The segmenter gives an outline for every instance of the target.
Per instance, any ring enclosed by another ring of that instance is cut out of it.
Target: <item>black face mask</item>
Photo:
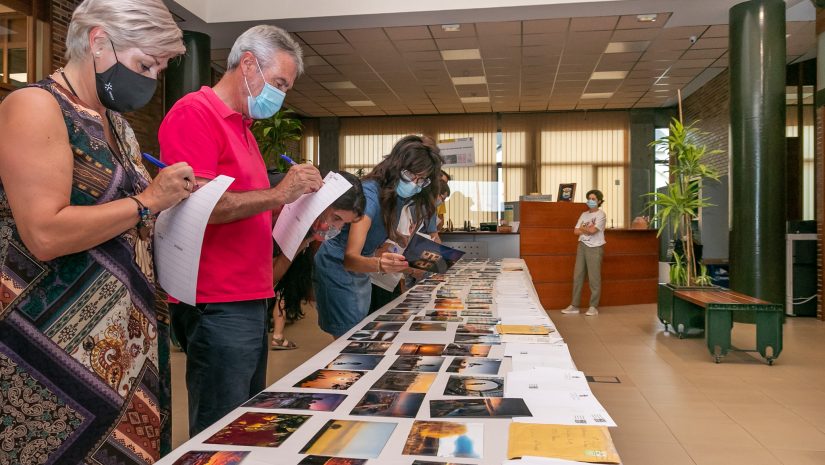
[[[102,104],[109,109],[121,113],[134,111],[146,105],[154,95],[157,85],[157,80],[142,75],[130,69],[117,60],[114,65],[105,71],[98,73],[95,66],[96,88],[98,97]]]

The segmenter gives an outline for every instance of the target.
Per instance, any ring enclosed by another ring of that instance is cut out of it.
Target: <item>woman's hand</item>
[[[404,271],[409,265],[404,256],[396,253],[385,252],[379,255],[378,258],[380,266],[378,270],[388,273],[395,273]]]
[[[185,162],[179,162],[162,169],[145,190],[136,197],[154,213],[157,213],[173,206],[185,199],[196,189],[197,183],[191,166]]]

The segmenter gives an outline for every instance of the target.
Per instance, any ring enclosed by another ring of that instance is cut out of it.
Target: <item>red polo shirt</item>
[[[191,165],[197,177],[212,179],[219,175],[226,175],[235,178],[228,191],[239,192],[269,188],[269,183],[264,162],[250,128],[252,121],[227,106],[209,86],[182,97],[170,110],[158,130],[162,161],[168,164],[184,161]],[[224,224],[211,224],[207,226],[201,254],[196,297],[198,303],[235,302],[273,297],[272,272],[272,227],[271,212],[267,211],[244,219]]]

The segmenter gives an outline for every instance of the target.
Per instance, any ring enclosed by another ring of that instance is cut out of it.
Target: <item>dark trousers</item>
[[[267,299],[252,301],[200,304],[196,307],[181,303],[170,305],[172,328],[186,355],[186,381],[188,393],[189,419],[189,433],[191,438],[215,422],[265,388],[268,349],[267,324],[268,314]]]
[[[401,295],[400,282],[392,292],[388,291],[374,284],[371,285],[371,297],[370,306],[368,314],[371,314],[384,306]]]

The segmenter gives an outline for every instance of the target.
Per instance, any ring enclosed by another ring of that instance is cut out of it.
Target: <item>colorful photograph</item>
[[[365,465],[368,460],[361,459],[323,456],[309,455],[302,459],[297,465]]]
[[[466,377],[451,375],[446,385],[444,392],[444,396],[481,397],[503,397],[504,379],[500,377]]]
[[[264,447],[278,447],[310,417],[309,415],[285,414],[250,412],[246,412],[209,438],[203,443],[212,444]]]
[[[342,456],[367,459],[378,457],[396,426],[396,423],[341,420],[329,420],[299,453],[306,454],[333,456]]]
[[[496,335],[485,335],[463,334],[456,334],[454,338],[454,342],[461,344],[487,344],[500,345],[500,336]]]
[[[386,322],[374,321],[366,324],[360,329],[362,330],[373,331],[377,330],[386,331],[399,331],[403,325],[403,323],[391,322]]]
[[[466,320],[468,324],[492,324],[494,325],[499,323],[500,319],[496,317],[470,317]]]
[[[418,322],[422,321],[429,322],[456,322],[460,323],[465,322],[463,318],[456,316],[416,316],[412,321]]]
[[[401,371],[386,371],[373,385],[370,389],[422,393],[426,393],[436,378],[436,373],[407,372]]]
[[[238,465],[250,453],[247,451],[190,451],[185,453],[177,460],[172,465]]]
[[[456,332],[464,334],[495,334],[495,325],[475,324],[465,324],[458,326]]]
[[[420,322],[413,322],[410,326],[410,331],[446,331],[447,327],[445,323],[436,322],[432,323]]]
[[[430,400],[430,416],[434,418],[445,417],[496,417],[501,418],[524,417],[532,416],[523,399],[517,398],[487,398],[481,399],[439,400]]]
[[[372,370],[378,365],[383,358],[381,355],[356,354],[342,353],[327,365],[325,368],[336,370]]]
[[[415,417],[423,401],[425,394],[420,393],[385,391],[368,391],[350,413],[351,415],[370,416],[378,416],[401,417],[411,418]]]
[[[403,314],[385,314],[383,315],[379,315],[373,320],[380,322],[406,322],[410,316]]]
[[[321,393],[272,392],[265,391],[258,394],[242,405],[242,407],[268,409],[298,409],[318,411],[334,411],[347,396],[343,394]]]
[[[361,371],[333,370],[321,369],[311,374],[299,382],[293,387],[322,389],[343,390],[349,389],[354,383],[358,381],[365,372]]]
[[[402,453],[406,455],[414,455],[465,458],[482,458],[483,446],[483,425],[479,423],[463,423],[432,421],[415,421],[412,427]]]
[[[436,305],[441,303],[446,304],[457,304],[461,305],[463,301],[459,298],[436,298],[435,301]]]
[[[459,314],[458,311],[451,311],[435,310],[433,311],[429,311],[425,312],[425,316],[432,317],[458,317]]]
[[[383,342],[350,342],[345,348],[341,350],[342,353],[365,354],[385,354],[392,344]]]
[[[447,369],[447,372],[467,374],[492,375],[498,374],[498,371],[501,364],[501,360],[497,359],[470,357],[455,357]]]
[[[464,305],[460,303],[436,303],[438,304],[434,304],[434,308],[440,310],[462,310],[464,309]]]
[[[398,332],[374,331],[367,331],[359,330],[352,335],[348,338],[349,340],[360,341],[370,341],[391,342],[397,336]]]
[[[445,344],[429,344],[407,343],[403,343],[396,353],[399,355],[417,355],[440,356],[445,347]]]
[[[486,357],[489,353],[492,346],[488,345],[474,344],[459,344],[451,343],[446,346],[442,354],[442,355],[459,356]]]
[[[444,360],[444,357],[435,356],[399,356],[397,360],[387,370],[402,371],[438,372]]]

